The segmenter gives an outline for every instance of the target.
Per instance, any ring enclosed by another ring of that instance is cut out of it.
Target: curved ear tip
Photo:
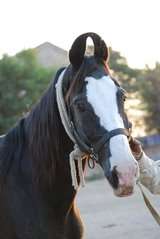
[[[81,35],[75,39],[75,40],[72,45],[70,50],[69,51],[69,58],[70,62],[73,66],[75,68],[79,68],[83,61],[86,47],[86,41],[87,37],[86,34],[83,34]]]
[[[94,47],[94,56],[101,61],[107,61],[109,53],[108,54],[108,49],[105,42],[97,33],[92,32],[89,32],[82,34],[76,38],[72,45],[70,50],[69,51],[69,59],[70,63],[75,67],[73,68],[79,68],[83,61],[86,48],[86,41],[88,37],[91,37],[92,41],[93,39]]]

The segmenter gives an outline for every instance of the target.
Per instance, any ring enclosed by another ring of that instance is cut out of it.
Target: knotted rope
[[[58,81],[56,85],[56,93],[58,109],[59,111],[63,126],[64,126],[66,132],[71,140],[73,141],[74,145],[74,150],[70,153],[69,158],[71,172],[72,184],[75,190],[77,190],[79,186],[80,185],[83,187],[85,186],[85,181],[84,176],[82,163],[83,159],[90,157],[80,150],[72,133],[71,128],[70,120],[69,120],[64,99],[62,88],[63,81],[63,77],[65,72],[65,69],[60,75]],[[78,166],[77,168],[75,160],[76,161],[78,162]],[[78,184],[78,176],[79,178],[79,185]],[[77,172],[78,170],[78,174],[77,176]]]
[[[83,188],[85,185],[85,181],[84,177],[82,161],[85,157],[85,154],[81,151],[80,150],[76,143],[74,147],[74,148],[74,149],[70,154],[70,166],[71,170],[72,184],[75,189],[75,191],[78,187],[78,182],[77,177],[79,177],[80,183]],[[76,169],[75,160],[77,160],[78,164],[78,174],[77,176]]]

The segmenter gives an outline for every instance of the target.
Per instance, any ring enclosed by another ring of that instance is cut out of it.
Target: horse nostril
[[[112,176],[111,175],[112,179],[112,185],[116,190],[118,187],[119,182],[118,177],[118,173],[116,168],[117,168],[115,165],[114,167],[111,174]]]

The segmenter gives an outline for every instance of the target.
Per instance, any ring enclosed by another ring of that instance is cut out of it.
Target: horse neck
[[[26,119],[26,129],[29,147],[32,161],[33,161],[33,165],[36,177],[39,180],[44,179],[55,183],[55,181],[60,174],[64,175],[70,172],[68,171],[69,165],[69,153],[73,150],[73,145],[71,141],[67,135],[62,124],[58,110],[57,105],[54,85],[52,85],[46,92],[40,101],[33,109]]]

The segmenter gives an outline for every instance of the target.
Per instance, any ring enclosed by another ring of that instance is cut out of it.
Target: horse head
[[[129,131],[130,125],[126,114],[124,110],[124,105],[126,97],[126,92],[121,87],[117,81],[111,77],[107,64],[108,54],[108,50],[104,41],[95,33],[87,33],[78,37],[74,42],[69,53],[69,57],[71,64],[66,70],[64,76],[65,87],[64,88],[66,104],[69,117],[72,124],[72,129],[76,139],[77,143],[82,151],[94,155],[94,160],[101,165],[105,175],[117,196],[127,196],[132,194],[138,173],[138,168],[137,163],[133,156],[129,146]],[[85,57],[86,41],[89,36],[92,39],[94,44],[94,56]]]

